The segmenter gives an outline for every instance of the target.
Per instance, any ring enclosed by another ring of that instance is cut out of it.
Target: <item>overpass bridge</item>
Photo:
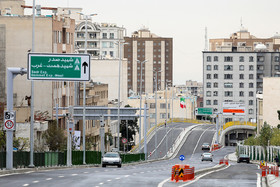
[[[254,136],[256,132],[256,123],[247,122],[231,121],[222,126],[224,127],[219,131],[219,143],[225,146],[233,146],[237,145],[237,142],[246,139],[251,136]]]

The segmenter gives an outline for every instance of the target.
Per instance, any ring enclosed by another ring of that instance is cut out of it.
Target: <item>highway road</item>
[[[205,142],[212,142],[215,131],[215,127],[211,125],[196,126],[191,132],[174,159],[155,161],[149,161],[144,163],[123,165],[123,168],[111,167],[104,168],[100,167],[76,168],[50,170],[9,175],[4,176],[0,176],[0,187],[35,186],[42,187],[57,186],[78,187],[82,186],[105,187],[110,187],[114,186],[127,187],[159,186],[161,187],[186,185],[195,186],[214,186],[218,184],[230,184],[226,186],[233,186],[233,181],[235,181],[235,185],[252,184],[256,183],[256,171],[253,164],[243,164],[230,163],[232,166],[219,172],[212,173],[203,177],[192,183],[182,183],[184,182],[175,183],[170,181],[171,171],[172,166],[176,164],[187,164],[195,167],[195,170],[212,167],[218,164],[219,160],[228,154],[235,151],[235,147],[227,147],[213,152],[214,156],[214,162],[201,162],[200,156],[203,151],[201,149],[201,144]],[[191,124],[175,124],[174,129],[173,136],[180,133],[180,129]],[[158,150],[162,151],[166,150],[164,142],[164,133],[159,129],[158,133],[159,140],[163,140],[164,147],[159,146]],[[181,154],[185,155],[186,160],[182,161],[178,160]],[[152,141],[155,139],[151,139],[149,149],[152,149]],[[244,180],[235,180],[240,177]],[[169,133],[171,141],[172,134]],[[244,181],[245,177],[249,181]],[[224,172],[228,172],[225,176]],[[246,171],[245,168],[249,166]]]

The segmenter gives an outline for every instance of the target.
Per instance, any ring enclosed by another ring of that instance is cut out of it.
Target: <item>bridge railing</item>
[[[255,123],[249,122],[243,121],[245,122],[235,121],[229,121],[231,122],[227,122],[227,123],[223,125],[223,130],[224,130],[229,127],[237,125],[247,125],[255,127],[258,125]]]

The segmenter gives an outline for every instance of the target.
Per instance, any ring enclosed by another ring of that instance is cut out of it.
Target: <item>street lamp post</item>
[[[118,41],[114,44],[118,44],[119,48],[119,70],[118,74],[119,72],[118,77],[118,117],[117,132],[117,148],[119,152],[120,148],[119,150],[120,147],[119,135],[120,127],[120,82],[121,68],[121,64],[122,56],[121,58],[122,54],[121,49],[121,44],[126,45],[124,44],[128,44],[123,42],[123,41],[120,40]]]
[[[85,148],[86,150],[85,142],[85,130],[86,132],[85,123],[85,112],[86,98],[85,100],[86,94],[86,83],[84,80],[83,85],[83,164],[86,164],[85,157]],[[79,14],[84,15],[85,17],[85,52],[84,52],[86,55],[87,51],[87,38],[88,33],[87,29],[88,21],[88,17],[98,15],[96,14],[85,15],[85,14],[79,12]]]
[[[157,92],[158,82],[158,78],[157,74],[160,72],[163,72],[161,71],[157,71],[153,70],[154,73],[155,71],[155,158],[157,158]]]
[[[141,115],[142,109],[142,64],[148,61],[146,60],[145,60],[141,62],[138,60],[136,61],[139,62],[140,62],[140,109],[139,114],[140,112],[139,125],[139,154],[141,151],[141,138],[142,126],[142,122],[141,118],[142,119]]]

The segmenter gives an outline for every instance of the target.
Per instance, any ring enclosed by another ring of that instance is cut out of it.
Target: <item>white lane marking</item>
[[[211,126],[206,129],[205,130],[200,136],[197,142],[196,147],[195,147],[191,156],[191,158],[192,158],[195,152],[195,151],[197,148],[200,141],[200,140],[205,132],[210,128],[211,128]]]
[[[119,180],[121,178],[116,178],[114,179]]]
[[[131,175],[125,175],[125,177],[129,177]]]
[[[77,174],[72,174],[72,176],[75,176],[79,174]]]
[[[90,172],[84,172],[86,174]]]
[[[152,171],[148,171],[146,172],[150,172]]]
[[[112,180],[109,180],[111,179],[107,180],[109,182]]]
[[[59,178],[63,178],[65,176],[59,176]]]
[[[22,186],[29,186],[29,184],[25,184]]]
[[[38,183],[40,181],[33,181],[33,183]]]
[[[103,183],[99,183],[99,185],[103,185]]]
[[[163,187],[163,184],[172,179],[170,178],[168,178],[166,179],[160,183],[159,182],[158,187]]]
[[[260,187],[261,187],[261,178],[260,173],[256,173],[257,175],[257,185],[255,186]]]
[[[146,172],[140,172],[142,174]]]
[[[178,187],[183,187],[191,184],[195,182],[200,179],[200,178],[212,173],[220,171],[228,168],[229,166],[230,168],[230,164],[224,168],[219,169],[217,170],[211,171],[197,177],[193,180],[189,182],[186,184],[180,186]]]
[[[48,178],[45,180],[52,180],[52,178]]]
[[[95,173],[99,172],[100,171],[95,171]]]
[[[109,170],[104,170],[107,171]]]
[[[136,175],[136,173],[133,173],[133,175]]]

